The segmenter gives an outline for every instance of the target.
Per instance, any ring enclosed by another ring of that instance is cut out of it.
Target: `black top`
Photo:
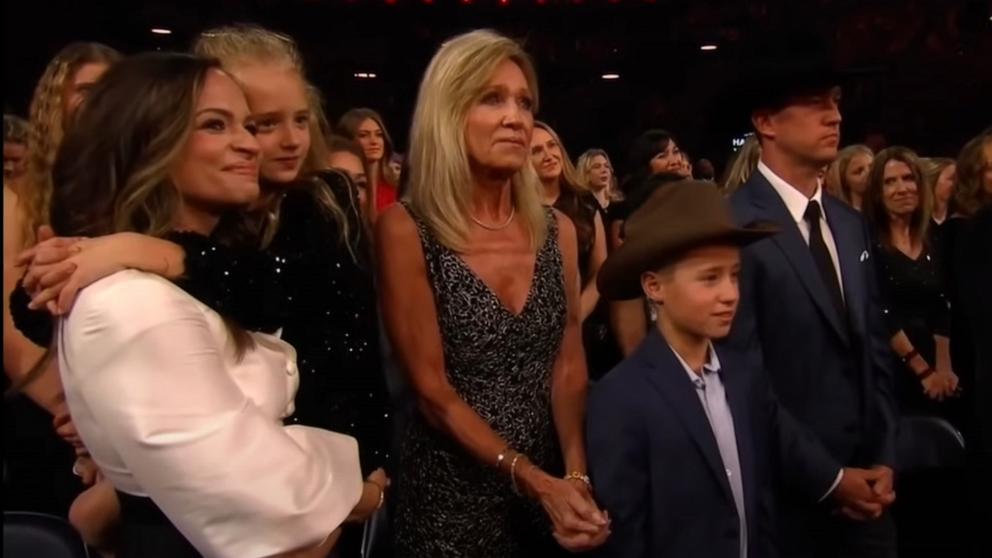
[[[599,211],[599,204],[591,194],[577,192],[568,188],[562,188],[561,192],[553,207],[569,217],[576,229],[578,245],[578,263],[580,272],[582,287],[586,285],[591,278],[589,274],[589,263],[596,240],[595,217]]]
[[[906,333],[913,345],[929,363],[934,364],[935,346],[933,335],[949,336],[949,309],[937,250],[930,246],[925,246],[919,257],[914,260],[897,249],[880,244],[876,248],[878,272],[883,304],[883,313],[890,337],[901,330]]]
[[[281,205],[278,231],[268,250],[284,290],[282,306],[285,310],[282,337],[297,349],[300,383],[295,402],[295,413],[286,421],[326,429],[354,436],[358,439],[363,470],[367,472],[384,465],[387,459],[391,419],[390,403],[383,372],[379,347],[377,304],[367,236],[361,235],[350,250],[339,234],[339,228],[309,191],[288,191]],[[334,196],[347,215],[349,236],[363,232],[358,207],[346,182],[331,180]]]

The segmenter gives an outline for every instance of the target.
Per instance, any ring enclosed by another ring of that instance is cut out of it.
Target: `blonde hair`
[[[567,150],[559,136],[548,124],[542,121],[535,121],[534,126],[535,129],[540,129],[548,133],[556,143],[562,155],[562,172],[559,178],[559,182],[565,187],[578,192],[588,192],[589,188],[581,178],[576,168],[573,164],[568,154]]]
[[[844,148],[839,152],[837,158],[829,165],[824,182],[825,187],[827,191],[840,198],[850,205],[852,202],[850,191],[850,186],[846,179],[846,173],[854,157],[861,155],[865,155],[869,157],[874,157],[874,153],[868,146],[860,144],[855,144]]]
[[[26,216],[24,223],[24,237],[27,244],[33,244],[37,227],[49,223],[49,209],[53,188],[51,173],[68,124],[65,120],[64,99],[66,87],[80,68],[86,64],[99,63],[111,65],[121,59],[119,52],[103,44],[87,42],[76,42],[66,46],[50,61],[36,86],[29,110],[30,128],[28,143],[27,186],[22,191]]]
[[[755,134],[749,134],[740,150],[727,170],[724,177],[722,188],[725,194],[729,194],[735,191],[742,185],[749,180],[757,168],[761,155],[761,146],[760,142]]]
[[[407,197],[411,208],[430,228],[440,243],[456,251],[464,250],[468,242],[472,174],[464,138],[467,112],[477,102],[498,65],[508,60],[518,65],[525,77],[535,101],[534,108],[536,112],[538,94],[536,73],[529,57],[517,42],[489,30],[477,30],[456,37],[443,44],[431,61],[421,83],[412,122],[408,155],[410,174]],[[515,211],[526,221],[535,252],[543,243],[547,233],[546,213],[542,205],[541,185],[530,161],[526,161],[511,179]]]
[[[985,191],[983,183],[983,175],[985,167],[992,165],[992,161],[985,158],[984,149],[987,145],[992,144],[992,130],[987,130],[978,136],[970,140],[962,149],[957,160],[957,190],[954,199],[957,205],[957,209],[964,215],[971,216],[982,208],[992,203],[992,193]]]
[[[327,144],[324,136],[327,125],[322,98],[318,89],[307,81],[303,59],[295,40],[290,36],[250,24],[237,24],[210,29],[201,33],[191,49],[196,54],[218,59],[226,70],[233,71],[239,67],[265,65],[283,65],[296,71],[303,82],[310,116],[309,128],[310,146],[300,171],[298,183],[307,187],[324,211],[338,225],[340,236],[354,257],[347,218],[344,211],[325,182],[314,174],[327,169]],[[248,229],[259,238],[263,247],[267,247],[278,232],[281,196],[270,193],[263,198],[263,210],[250,215],[256,222],[247,224]]]
[[[611,160],[605,150],[597,148],[593,148],[586,151],[579,156],[575,164],[578,175],[579,183],[586,189],[592,191],[589,175],[592,169],[593,160],[598,156],[602,156],[611,168],[611,183],[607,186],[609,199],[613,201],[617,201],[622,198],[618,185],[616,170]]]

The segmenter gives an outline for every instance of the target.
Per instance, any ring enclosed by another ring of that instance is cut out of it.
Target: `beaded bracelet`
[[[591,481],[589,476],[576,471],[568,473],[564,478],[564,480],[579,480],[583,482],[590,489],[592,488]]]

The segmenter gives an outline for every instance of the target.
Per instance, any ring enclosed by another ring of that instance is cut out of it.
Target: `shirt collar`
[[[719,372],[721,368],[721,364],[711,341],[709,342],[707,352],[708,356],[707,361],[703,366],[703,375],[706,376]],[[701,387],[704,382],[703,378],[696,374],[688,364],[676,350],[669,345],[672,351],[688,375],[690,379],[697,387]]]
[[[822,207],[822,188],[819,184],[815,192],[811,198],[807,198],[797,189],[773,172],[764,162],[759,160],[757,170],[765,177],[775,190],[783,201],[795,222],[798,223],[803,222],[805,213],[810,201],[816,201]]]

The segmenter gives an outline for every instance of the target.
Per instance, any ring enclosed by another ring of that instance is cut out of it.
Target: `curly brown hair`
[[[67,130],[66,115],[63,110],[66,87],[80,68],[87,64],[100,63],[112,65],[121,59],[121,54],[112,48],[99,43],[87,42],[75,42],[66,46],[49,62],[36,87],[30,106],[30,125],[27,184],[24,207],[26,214],[24,222],[24,237],[28,243],[33,243],[37,227],[48,223],[48,214],[53,185],[51,174],[57,153]]]

